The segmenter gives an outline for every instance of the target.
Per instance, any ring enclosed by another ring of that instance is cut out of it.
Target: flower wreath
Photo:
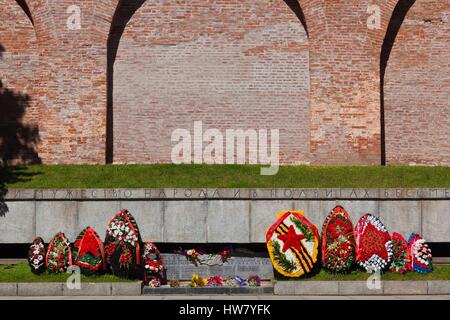
[[[175,253],[183,255],[196,266],[201,265],[215,266],[216,265],[223,265],[231,256],[231,248],[227,247],[218,253],[213,254],[209,254],[202,248],[184,250],[181,248],[175,251]]]
[[[419,234],[412,233],[409,238],[408,243],[408,250],[410,254],[411,259],[410,270],[420,273],[428,273],[432,271],[432,257],[431,250],[428,245],[423,238],[418,235]]]
[[[138,270],[141,264],[141,245],[142,241],[140,235],[139,229],[133,216],[126,210],[122,210],[109,221],[106,232],[105,243],[105,252],[107,265],[113,274],[122,277],[134,277],[139,276],[140,272]]]
[[[166,269],[164,266],[164,262],[159,250],[154,244],[150,242],[146,242],[144,245],[144,251],[142,257],[144,268],[144,283],[149,284],[153,280],[157,280],[157,283],[155,283],[155,286],[159,286],[166,283]]]
[[[73,257],[74,264],[80,267],[82,273],[87,274],[92,274],[106,269],[105,251],[104,246],[98,235],[93,228],[87,227],[80,233],[76,240],[74,244]]]
[[[65,272],[68,267],[72,266],[72,254],[69,241],[63,233],[59,233],[54,236],[50,242],[46,255],[46,267],[48,271],[52,273]]]
[[[30,246],[29,248],[28,255],[28,262],[32,272],[37,275],[41,274],[45,271],[46,267],[45,260],[46,253],[45,249],[45,245],[44,241],[41,237],[37,237]]]
[[[386,228],[378,218],[370,214],[367,214],[360,218],[356,227],[356,262],[368,272],[382,271],[388,266],[391,261],[393,253],[392,252],[392,245],[391,238]]]
[[[398,233],[394,232],[392,236],[392,248],[393,254],[390,268],[390,272],[405,273],[409,270],[410,261],[410,257],[408,249],[408,245],[406,241],[402,235]]]
[[[281,275],[289,277],[299,277],[312,271],[317,260],[319,241],[319,237],[317,227],[305,218],[302,211],[288,211],[278,213],[279,218],[276,223],[269,228],[266,235],[266,242],[271,261],[274,267]]]
[[[354,261],[355,257],[356,246],[354,234],[354,227],[349,215],[342,206],[336,206],[331,212],[325,220],[322,230],[322,246],[321,250],[322,254],[322,266],[328,271],[333,273],[340,272],[344,273],[349,271]]]

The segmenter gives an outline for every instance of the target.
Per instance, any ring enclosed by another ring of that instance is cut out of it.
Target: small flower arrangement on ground
[[[202,248],[184,250],[181,248],[175,251],[175,253],[183,255],[196,266],[201,265],[215,266],[216,265],[223,265],[231,256],[231,248],[225,248],[218,253],[213,254],[209,254]]]
[[[246,282],[247,282],[250,287],[257,287],[261,286],[261,278],[257,275],[252,275],[248,277]]]
[[[169,286],[172,288],[179,288],[180,286],[180,281],[178,280],[170,280],[169,282]]]
[[[207,284],[205,284],[209,287],[222,287],[224,284],[223,278],[219,275],[215,275],[217,276],[212,276],[207,280]]]
[[[45,245],[44,241],[41,237],[37,237],[30,246],[29,248],[28,255],[28,262],[32,272],[37,275],[41,274],[46,270],[45,259],[46,252],[45,249]]]
[[[194,274],[191,280],[190,287],[194,287],[192,288],[199,287],[203,287],[207,285],[208,280],[201,277],[197,274]]]

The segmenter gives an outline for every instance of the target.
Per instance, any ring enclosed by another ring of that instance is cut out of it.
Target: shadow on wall
[[[388,26],[385,38],[382,47],[380,58],[380,93],[381,113],[380,117],[381,121],[381,161],[382,165],[386,165],[386,157],[385,134],[385,115],[384,92],[384,83],[386,70],[390,55],[398,33],[403,22],[409,10],[417,0],[400,0],[397,4],[394,10]]]
[[[18,163],[30,164],[37,163],[41,163],[36,150],[36,146],[39,141],[39,131],[37,126],[24,125],[22,121],[30,100],[29,96],[18,94],[4,87],[0,78],[0,176],[0,216],[4,216],[8,212],[8,208],[3,200],[7,192],[6,187],[7,183],[12,183],[23,180],[26,175],[23,168],[10,167],[11,164]],[[0,61],[3,57],[4,47],[0,44]]]
[[[302,24],[308,37],[309,37],[308,29],[307,26],[306,19],[302,9],[298,1],[299,0],[283,0],[296,15],[299,20]]]

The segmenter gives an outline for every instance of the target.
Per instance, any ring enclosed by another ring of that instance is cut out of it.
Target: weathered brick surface
[[[434,0],[423,1],[418,0],[410,9],[401,27],[393,48],[387,67],[385,81],[386,144],[386,155],[388,163],[440,164],[450,166],[450,32],[450,1]]]
[[[396,2],[392,0],[378,1],[367,0],[353,1],[327,1],[311,0],[300,2],[305,13],[310,37],[311,107],[311,150],[314,163],[325,164],[355,163],[380,164],[380,98],[379,55],[388,21]],[[381,24],[379,29],[368,29],[368,7],[376,3],[380,9]]]
[[[230,0],[226,1],[206,0],[186,1],[148,1],[137,11],[128,24],[121,39],[114,69],[114,161],[119,162],[171,162],[171,133],[178,128],[185,128],[193,131],[193,121],[203,121],[204,129],[217,128],[225,135],[225,129],[280,129],[281,161],[290,163],[307,162],[309,150],[309,74],[308,43],[305,30],[295,14],[283,1]],[[138,147],[131,152],[130,145]]]
[[[282,163],[343,164],[378,164],[382,158],[380,75],[380,53],[397,0],[299,0],[295,11],[297,0],[275,1],[265,0],[125,1],[111,0],[0,0],[0,66],[1,94],[18,101],[27,94],[26,113],[7,114],[2,104],[1,128],[18,125],[25,148],[12,156],[23,161],[33,161],[33,150],[44,163],[103,163],[107,157],[117,162],[169,162],[171,149],[170,134],[174,128],[192,129],[194,120],[202,120],[207,128],[280,129]],[[384,79],[386,163],[450,164],[449,125],[449,0],[417,0],[409,11],[393,46]],[[71,4],[81,8],[81,30],[69,30],[66,25]],[[381,26],[372,30],[367,28],[368,6],[375,4],[380,7]],[[0,153],[12,152],[2,137]]]
[[[31,137],[26,142],[31,145],[29,149],[26,145],[18,146],[18,138],[38,130],[39,119],[38,98],[39,77],[35,75],[39,73],[39,59],[36,35],[32,23],[20,6],[14,1],[0,1],[0,89],[1,100],[0,105],[0,158],[6,159],[5,154],[10,154],[12,158],[25,161],[33,161],[36,157],[34,150],[37,146],[34,142],[39,142]]]

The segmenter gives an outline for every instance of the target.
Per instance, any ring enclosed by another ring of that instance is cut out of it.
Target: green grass
[[[41,275],[34,275],[30,270],[28,264],[24,262],[13,265],[0,265],[0,283],[17,282],[23,283],[44,282],[65,282],[70,275],[68,274],[53,274],[45,273]],[[382,275],[382,280],[393,280],[397,281],[416,280],[450,280],[450,266],[435,266],[432,272],[427,274],[421,274],[413,272],[402,274],[387,272]],[[358,270],[345,275],[333,275],[322,270],[318,273],[306,278],[301,278],[297,281],[346,281],[357,280],[364,281],[368,279],[369,274]],[[97,276],[81,276],[81,282],[88,282],[97,283],[108,282],[130,282],[135,281],[116,277],[116,276],[106,274]]]
[[[27,263],[19,263],[12,265],[0,265],[0,283],[15,282],[24,283],[47,282],[66,282],[70,274],[65,273],[57,274],[50,274],[46,272],[40,275],[36,275],[31,272],[30,268]],[[134,281],[121,278],[107,274],[103,274],[105,275],[87,276],[81,275],[81,281],[84,282],[100,283],[109,282],[130,282]]]
[[[439,265],[433,267],[433,272],[426,274],[422,274],[414,272],[409,272],[405,274],[402,274],[390,272],[383,273],[381,276],[381,280],[389,281],[387,280],[401,281],[414,280],[412,281],[425,280],[450,280],[450,265]],[[331,274],[325,271],[326,270],[322,270],[316,274],[306,278],[301,278],[300,281],[366,281],[371,274],[359,270],[355,270],[348,274]]]
[[[49,166],[37,165],[24,167],[0,168],[0,184],[7,188],[148,188],[322,188],[446,188],[450,187],[450,167],[366,166],[329,166],[325,167],[303,166],[282,166],[276,176],[260,176],[260,165],[185,165],[157,164],[153,165],[62,165]]]

